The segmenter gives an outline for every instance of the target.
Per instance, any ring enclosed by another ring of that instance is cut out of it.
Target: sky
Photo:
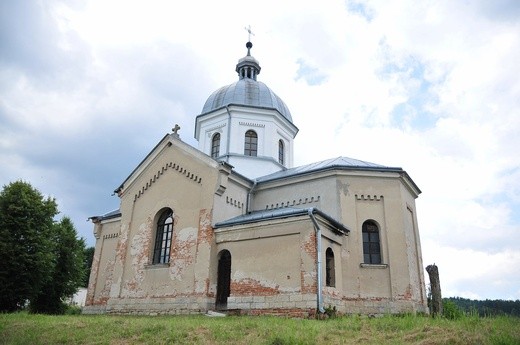
[[[432,1],[401,0],[389,1],[284,1],[211,1],[111,0],[29,1],[0,0],[0,186],[22,179],[57,200],[62,216],[69,216],[88,245],[96,244],[88,217],[106,213],[119,207],[114,191],[167,132],[178,123],[182,140],[196,147],[194,121],[208,96],[216,89],[237,80],[235,65],[246,53],[247,26],[252,25],[252,54],[262,66],[259,78],[287,103],[299,132],[295,140],[295,166],[342,156],[405,169],[422,191],[417,206],[424,265],[435,263],[439,268],[443,295],[480,299],[520,299],[520,2],[514,0]]]

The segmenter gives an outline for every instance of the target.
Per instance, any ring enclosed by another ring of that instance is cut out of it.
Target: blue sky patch
[[[297,60],[299,66],[295,80],[303,79],[307,84],[311,86],[320,85],[324,83],[327,79],[326,74],[321,71],[317,68],[313,67],[308,64],[301,58]]]

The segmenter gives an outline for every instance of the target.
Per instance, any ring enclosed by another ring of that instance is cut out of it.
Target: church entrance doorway
[[[222,250],[218,256],[218,276],[217,285],[216,308],[218,310],[223,310],[227,309],[227,300],[230,294],[231,263],[231,253],[227,250]]]

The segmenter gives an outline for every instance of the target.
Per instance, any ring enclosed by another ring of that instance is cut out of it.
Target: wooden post
[[[436,317],[437,316],[442,316],[443,312],[442,299],[440,283],[438,268],[435,264],[426,266],[426,270],[429,275],[430,284],[432,297],[432,316]]]

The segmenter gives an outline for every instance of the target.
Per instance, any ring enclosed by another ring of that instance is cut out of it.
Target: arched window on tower
[[[278,156],[279,162],[280,164],[284,165],[285,158],[284,151],[284,144],[283,140],[280,139],[278,143],[278,152],[279,158]]]
[[[215,133],[212,138],[211,153],[211,157],[214,158],[215,158],[219,157],[220,153],[220,133]]]
[[[244,155],[249,156],[257,156],[258,138],[256,133],[252,130],[248,130],[245,134],[245,138]]]
[[[174,219],[173,221],[173,211],[169,208],[162,212],[158,220],[157,225],[156,233],[154,250],[152,264],[165,264],[170,262],[170,252],[172,239]]]
[[[334,254],[333,250],[329,247],[326,251],[326,276],[325,283],[326,281],[326,286],[335,287],[335,265]]]
[[[379,230],[378,226],[373,220],[368,220],[363,223],[362,228],[363,245],[364,263],[367,264],[381,264],[381,258],[380,241]]]

